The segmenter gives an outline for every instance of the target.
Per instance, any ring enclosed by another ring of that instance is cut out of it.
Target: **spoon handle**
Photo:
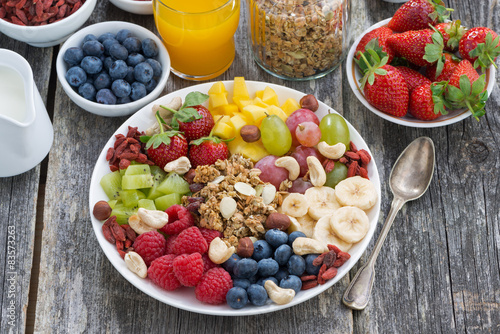
[[[391,204],[391,208],[372,252],[368,260],[356,274],[343,295],[343,303],[351,309],[359,310],[363,310],[368,304],[375,276],[375,271],[374,266],[379,253],[387,235],[397,214],[405,202],[404,200],[395,196]]]

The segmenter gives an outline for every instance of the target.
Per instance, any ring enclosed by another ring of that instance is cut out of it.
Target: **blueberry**
[[[262,277],[266,277],[274,275],[279,269],[279,265],[275,260],[270,258],[265,258],[267,259],[263,259],[258,262],[258,274]]]
[[[110,46],[109,52],[110,56],[114,58],[114,59],[127,60],[129,53],[126,48],[122,45],[118,43],[116,43]]]
[[[159,51],[158,47],[154,40],[153,40],[150,38],[145,38],[142,42],[142,50],[145,56],[149,58],[155,57],[158,55]]]
[[[127,65],[134,67],[140,63],[146,61],[145,57],[142,54],[138,53],[131,53],[130,55],[129,53],[127,60],[126,59]]]
[[[233,281],[233,286],[236,287],[240,287],[246,290],[251,284],[250,280],[242,278],[235,278]]]
[[[276,249],[274,253],[274,258],[280,266],[281,265],[286,265],[288,262],[293,253],[293,251],[291,247],[286,244],[283,244]]]
[[[117,79],[112,83],[111,88],[116,97],[122,97],[129,96],[131,92],[131,88],[130,84],[126,81],[122,79]]]
[[[78,91],[81,96],[86,99],[92,101],[94,101],[96,96],[96,89],[92,84],[88,83],[84,83],[79,87]]]
[[[131,98],[129,97],[131,96],[124,96],[126,97],[117,98],[117,102],[115,103],[120,104],[124,104],[132,102]]]
[[[147,93],[149,93],[155,89],[157,85],[157,83],[155,79],[153,78],[152,80],[145,85]]]
[[[87,56],[83,58],[83,59],[80,66],[83,69],[89,74],[93,74],[101,72],[103,65],[102,61],[98,57],[94,56]]]
[[[263,286],[264,286],[266,281],[269,280],[273,281],[276,285],[278,285],[278,281],[275,277],[269,276],[271,277],[267,277],[259,279],[256,284]]]
[[[130,95],[131,99],[135,101],[140,99],[146,96],[147,94],[146,88],[144,84],[138,82],[134,82],[131,86],[131,93]]]
[[[112,64],[109,69],[109,74],[112,80],[120,79],[124,79],[126,76],[128,72],[128,67],[124,60],[117,60],[112,63]]]
[[[84,56],[83,50],[81,48],[77,47],[71,47],[66,50],[64,54],[63,58],[66,63],[71,66],[79,65],[81,62]]]
[[[253,276],[255,276],[258,271],[258,265],[256,261],[252,259],[248,258],[244,258],[239,261],[238,261],[234,267],[233,272],[235,277],[238,278],[250,278]]]
[[[141,40],[136,37],[129,37],[125,39],[122,44],[127,49],[129,53],[137,53],[141,52],[142,48],[142,44]]]
[[[88,56],[95,56],[99,57],[104,54],[104,47],[101,43],[96,40],[92,40],[84,43],[82,47],[83,52]]]
[[[287,264],[287,268],[290,274],[300,276],[304,273],[306,265],[305,260],[302,256],[293,254],[290,258]]]
[[[259,261],[266,258],[270,258],[272,255],[272,247],[264,240],[257,240],[254,244],[254,251],[252,257],[254,260]]]
[[[297,276],[293,275],[288,275],[288,276],[282,279],[279,284],[280,287],[286,289],[293,289],[296,293],[300,292],[300,291],[302,287],[302,283],[301,279]]]
[[[119,44],[119,43],[116,39],[112,38],[108,38],[110,39],[107,39],[102,42],[104,49],[104,54],[109,56],[110,54],[110,48],[115,44]]]
[[[87,75],[85,71],[80,67],[78,66],[74,66],[69,69],[65,75],[66,79],[70,85],[74,87],[78,87],[87,81]]]
[[[110,88],[111,86],[112,81],[108,73],[104,72],[99,73],[95,79],[94,80],[94,85],[97,90],[99,90],[105,88]]]
[[[278,230],[279,229],[271,229],[266,232],[265,236],[265,240],[274,248],[276,248],[283,244],[286,244],[288,240],[288,235],[286,232]]]
[[[321,266],[317,266],[313,265],[313,261],[318,257],[318,254],[309,254],[305,256],[305,261],[306,265],[305,270],[309,275],[316,275],[319,273],[320,267]]]
[[[280,281],[284,278],[289,275],[289,273],[286,267],[281,267],[278,271],[274,276],[278,281]]]
[[[104,40],[108,39],[112,38],[110,39],[115,39],[115,35],[112,33],[108,32],[103,34],[98,37],[98,41],[102,43]]]
[[[94,40],[97,41],[97,37],[95,35],[91,34],[87,34],[84,38],[82,44],[82,45],[86,43],[88,41]]]
[[[116,33],[116,39],[121,43],[123,43],[125,39],[129,38],[127,37],[132,37],[132,34],[130,30],[126,29],[122,29]]]
[[[116,97],[112,92],[112,91],[106,88],[98,91],[96,95],[96,101],[99,103],[108,105],[112,105],[116,104]]]
[[[125,80],[131,84],[135,82],[134,69],[133,67],[129,66],[128,69],[128,71],[125,77]],[[147,88],[146,86],[146,89],[148,92]],[[152,80],[154,80],[153,78]]]
[[[150,58],[145,61],[153,68],[153,73],[154,77],[160,77],[162,73],[162,67],[160,63],[156,60]]]
[[[105,59],[103,61],[103,67],[106,71],[110,71],[109,70],[114,61],[111,57],[107,56],[109,57],[105,57]]]
[[[267,293],[264,287],[260,285],[254,284],[247,289],[248,298],[250,302],[254,305],[259,306],[265,305],[267,301],[268,297]]]
[[[246,290],[242,288],[238,287],[233,287],[227,292],[226,296],[226,300],[229,306],[234,309],[240,309],[244,307],[248,302],[248,298]]]
[[[232,275],[233,275],[233,269],[235,265],[241,259],[235,252],[231,257],[222,264],[222,266],[226,271]],[[134,85],[133,83],[132,86],[132,90],[133,92]]]
[[[251,284],[257,284],[255,283],[259,280],[258,279],[257,275],[255,275],[251,277],[247,280],[249,280]]]
[[[142,62],[134,67],[134,76],[136,80],[140,82],[145,84],[149,82],[153,78],[154,72],[152,66],[145,62]]]
[[[306,236],[303,232],[299,231],[294,231],[288,235],[288,245],[292,247],[293,241],[295,241],[296,238],[301,237],[306,237]]]

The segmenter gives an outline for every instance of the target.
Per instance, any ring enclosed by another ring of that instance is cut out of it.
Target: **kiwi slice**
[[[124,206],[131,208],[133,208],[137,207],[139,199],[143,199],[146,197],[144,193],[138,190],[123,190],[121,191],[120,192],[120,197]]]
[[[154,200],[155,204],[157,210],[161,210],[163,211],[170,207],[171,206],[177,204],[181,204],[181,195],[177,193],[171,193],[173,194],[169,194],[159,197]]]
[[[156,210],[156,207],[154,201],[150,199],[142,199],[138,200],[138,207],[150,210]]]
[[[111,216],[116,216],[118,224],[124,224],[128,223],[128,219],[131,215],[136,214],[137,210],[137,208],[132,208],[125,206],[123,203],[119,202],[113,207],[111,214]]]
[[[130,165],[130,166],[126,168],[125,175],[140,175],[144,174],[149,175],[151,174],[150,166],[146,164],[136,164],[134,165]]]
[[[125,190],[148,188],[152,187],[154,184],[152,175],[148,173],[149,174],[134,174],[130,175],[126,174],[122,177],[122,189]]]
[[[119,171],[117,171],[110,173],[106,174],[101,178],[100,183],[101,186],[104,191],[110,200],[117,199],[119,199],[120,195],[120,191],[122,190],[121,185],[122,181],[122,177]]]
[[[170,173],[164,181],[158,186],[157,190],[165,194],[169,194],[176,193],[181,195],[189,193],[189,185],[187,181],[182,177],[175,173]]]
[[[164,195],[164,193],[158,190],[159,185],[164,181],[167,174],[162,169],[157,166],[152,166],[151,169],[151,174],[153,178],[153,186],[148,190],[147,195],[147,199],[155,200],[157,198]]]

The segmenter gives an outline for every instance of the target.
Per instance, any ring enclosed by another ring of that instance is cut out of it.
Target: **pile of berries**
[[[159,78],[162,73],[162,64],[156,60],[159,53],[158,45],[151,38],[140,39],[136,37],[127,29],[121,29],[117,34],[109,33],[102,34],[98,37],[92,34],[86,35],[80,47],[72,47],[67,49],[63,57],[65,61],[70,67],[66,73],[66,80],[85,99],[107,105],[122,104],[141,99],[156,88]]]

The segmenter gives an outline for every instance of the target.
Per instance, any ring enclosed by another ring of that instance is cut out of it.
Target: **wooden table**
[[[500,182],[497,174],[500,167],[500,92],[496,86],[486,106],[487,114],[479,123],[471,117],[457,124],[433,129],[408,128],[385,121],[367,110],[355,97],[345,78],[345,64],[322,79],[304,82],[283,81],[265,73],[253,62],[247,42],[247,23],[244,6],[236,36],[237,56],[231,68],[217,80],[229,80],[236,76],[284,85],[316,96],[346,117],[366,140],[374,154],[382,180],[382,212],[377,230],[368,250],[372,248],[389,208],[392,197],[387,182],[393,163],[406,145],[419,136],[429,136],[435,142],[437,159],[433,182],[428,191],[421,199],[407,204],[399,214],[377,262],[377,273],[371,301],[365,311],[352,311],[342,304],[341,297],[349,282],[369,253],[364,255],[348,275],[324,293],[300,305],[267,315],[240,317],[220,317],[195,314],[163,304],[141,292],[120,276],[104,255],[91,229],[88,195],[91,174],[98,155],[113,132],[127,119],[98,117],[79,108],[66,96],[57,79],[55,61],[59,48],[35,48],[0,34],[0,47],[13,50],[24,56],[32,66],[36,82],[53,122],[55,138],[50,154],[40,165],[21,175],[0,179],[0,236],[2,250],[0,254],[1,308],[0,332],[87,333],[152,333],[165,331],[183,333],[450,333],[500,333]],[[446,3],[455,9],[452,17],[461,19],[465,26],[485,25],[500,33],[500,6],[497,0],[451,0]],[[352,37],[356,36],[371,25],[390,16],[399,6],[379,0],[352,0]],[[110,20],[122,20],[136,23],[154,30],[153,16],[138,16],[121,11],[107,1],[99,1],[89,24]],[[165,93],[195,84],[170,75]],[[14,235],[15,243],[6,245],[10,235]]]

